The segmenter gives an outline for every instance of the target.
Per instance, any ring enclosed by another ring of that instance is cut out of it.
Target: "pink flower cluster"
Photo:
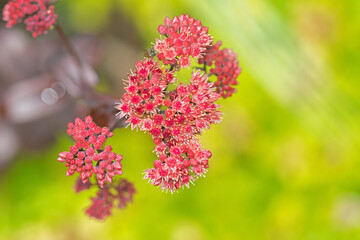
[[[7,22],[6,27],[9,28],[22,21],[27,25],[26,30],[33,33],[32,34],[34,38],[42,34],[46,34],[48,29],[54,25],[56,20],[57,16],[54,12],[54,7],[49,0],[10,0],[5,6],[3,10],[3,20]]]
[[[123,96],[121,104],[116,106],[117,109],[121,110],[120,117],[128,116],[127,122],[131,124],[131,129],[138,127],[142,130],[150,129],[150,120],[145,120],[157,113],[159,107],[163,105],[165,95],[164,92],[167,86],[174,81],[173,72],[160,68],[160,64],[152,59],[144,59],[144,61],[138,61],[136,64],[136,71],[132,75],[128,75],[128,82],[125,88],[126,92]]]
[[[69,168],[67,171],[67,176],[73,175],[76,172],[80,173],[80,177],[83,183],[88,182],[91,176],[95,173],[98,184],[102,189],[106,182],[112,183],[112,178],[116,175],[122,175],[122,169],[121,160],[123,159],[122,155],[112,152],[112,147],[109,145],[105,146],[104,150],[100,150],[107,138],[113,136],[113,133],[109,131],[109,129],[105,127],[101,128],[96,125],[90,116],[87,116],[83,122],[80,118],[75,119],[75,123],[69,123],[67,133],[74,138],[76,142],[74,146],[71,146],[69,152],[64,151],[59,154],[58,161],[65,162],[65,166]]]
[[[93,185],[90,181],[86,181],[84,184],[81,178],[78,178],[76,182],[75,183],[74,187],[73,187],[75,192],[78,193],[88,189]]]
[[[125,179],[121,179],[115,188],[117,196],[118,202],[118,208],[125,208],[129,202],[130,204],[133,200],[133,196],[136,192],[136,190],[133,184]]]
[[[159,63],[152,59],[144,59],[146,60],[137,62],[135,72],[127,77],[129,80],[125,89],[126,93],[123,96],[120,104],[116,106],[120,111],[120,117],[126,117],[132,129],[138,127],[152,135],[153,140],[156,145],[155,151],[159,159],[154,162],[154,168],[145,171],[145,178],[150,180],[152,184],[173,192],[184,185],[189,187],[189,182],[204,174],[208,166],[208,160],[211,156],[210,151],[202,149],[195,136],[202,133],[203,130],[209,128],[211,124],[220,123],[222,113],[218,111],[219,105],[214,103],[219,99],[220,95],[216,93],[212,83],[208,82],[208,77],[199,72],[193,72],[190,83],[185,85],[181,83],[172,91],[167,90],[170,84],[176,81],[173,77],[173,73],[165,69],[159,68]]]
[[[205,64],[208,66],[215,66],[210,69],[210,74],[213,74],[217,76],[217,80],[215,83],[216,91],[221,94],[222,97],[225,98],[232,96],[232,94],[236,92],[236,90],[233,86],[238,84],[236,79],[241,72],[241,69],[238,64],[237,55],[230,49],[219,49],[222,43],[220,41],[208,48],[206,54],[201,58],[197,61],[201,64]]]
[[[105,185],[104,189],[99,189],[95,198],[91,198],[92,204],[85,212],[90,216],[98,219],[103,220],[108,216],[111,215],[111,212],[114,205],[114,201],[118,201],[118,208],[125,208],[129,202],[132,202],[134,195],[136,191],[133,184],[124,179],[121,179],[117,186],[109,185]]]
[[[171,147],[163,142],[159,144],[155,147],[155,151],[160,159],[154,161],[154,168],[145,170],[145,175],[144,179],[149,179],[154,186],[160,186],[161,189],[169,190],[173,192],[183,186],[189,187],[189,183],[195,181],[198,177],[203,176],[209,166],[208,161],[212,154],[209,150],[202,149],[202,147],[199,143],[197,138],[193,137],[187,141],[182,143],[177,142]]]
[[[222,115],[216,102],[221,97],[225,98],[231,96],[236,90],[232,87],[239,83],[235,80],[241,71],[235,53],[230,49],[220,49],[221,41],[212,46],[212,38],[208,33],[208,28],[201,25],[200,21],[185,15],[172,18],[166,18],[164,24],[158,27],[158,31],[164,38],[156,39],[156,43],[149,53],[149,57],[137,62],[135,71],[128,75],[124,93],[119,103],[115,106],[119,111],[118,116],[125,119],[126,123],[131,126],[131,130],[138,129],[151,135],[154,143],[154,151],[157,156],[152,168],[146,169],[144,179],[148,179],[151,184],[172,193],[181,188],[187,187],[206,173],[212,153],[200,144],[198,137],[213,124],[221,122]],[[107,127],[101,128],[95,124],[89,115],[84,121],[78,118],[73,123],[69,123],[67,132],[76,142],[68,152],[61,152],[58,158],[59,162],[65,162],[68,176],[77,172],[81,175],[74,187],[76,193],[85,190],[92,186],[90,179],[94,174],[100,188],[86,212],[90,216],[99,219],[104,219],[110,215],[117,200],[117,208],[122,208],[132,201],[135,190],[133,184],[125,180],[113,181],[114,175],[122,175],[121,155],[113,152],[111,146],[103,146],[107,138],[113,135]],[[204,64],[204,68],[192,72],[190,79],[181,82],[175,78],[175,72],[191,65],[191,58],[195,58],[200,64]],[[25,23],[38,21],[26,15],[34,15],[39,10],[29,13],[16,15],[16,11],[7,9],[6,17],[9,27],[26,17]],[[20,0],[10,2],[27,3],[47,2],[46,0],[20,1]],[[209,75],[217,75],[217,82],[209,82]],[[211,67],[210,74],[206,74],[206,65]],[[28,29],[36,32],[33,27]],[[153,59],[157,55],[157,60]]]
[[[106,185],[103,189],[99,189],[96,196],[97,197],[91,198],[92,202],[92,204],[89,208],[85,210],[85,213],[92,217],[96,218],[100,220],[104,220],[106,217],[111,215],[111,211],[113,207],[113,202],[115,197],[111,194],[109,185]]]
[[[188,15],[182,15],[171,19],[167,17],[165,18],[164,25],[160,25],[158,28],[159,33],[166,37],[162,40],[157,39],[154,48],[158,53],[157,58],[165,64],[175,65],[179,64],[182,68],[189,67],[191,63],[190,56],[199,59],[206,50],[206,49],[212,42],[212,37],[208,33],[208,28],[201,25],[201,20],[196,20]]]

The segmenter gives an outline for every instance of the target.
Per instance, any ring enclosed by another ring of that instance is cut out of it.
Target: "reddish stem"
[[[64,32],[62,28],[59,24],[56,24],[55,27],[55,29],[60,37],[65,46],[67,50],[70,54],[75,62],[78,66],[80,69],[81,67],[81,62],[80,58],[68,37],[67,36]]]

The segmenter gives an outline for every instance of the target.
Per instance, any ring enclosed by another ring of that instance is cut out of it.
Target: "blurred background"
[[[360,92],[360,1],[258,0],[161,1],[87,0],[68,1],[60,0],[55,7],[59,22],[70,36],[86,65],[86,78],[98,91],[115,98],[121,98],[124,77],[159,36],[157,29],[166,16],[173,17],[187,12],[207,26],[215,41],[222,40],[224,47],[231,48],[236,52],[243,71],[238,80],[237,93],[230,98],[220,101],[224,115],[223,122],[209,130],[201,137],[202,144],[213,153],[208,174],[189,189],[171,195],[162,192],[142,179],[142,171],[152,166],[154,157],[151,136],[126,129],[116,129],[114,137],[109,140],[116,152],[124,155],[123,176],[134,183],[137,190],[133,203],[123,210],[114,209],[112,216],[102,222],[88,217],[83,211],[91,204],[89,198],[95,194],[95,189],[76,195],[72,188],[76,178],[65,176],[66,168],[56,160],[59,152],[68,149],[72,142],[65,132],[67,122],[90,111],[80,99],[82,89],[70,84],[79,74],[66,53],[55,31],[33,40],[22,24],[11,29],[5,29],[5,22],[0,25],[0,239],[195,239],[297,239],[301,240],[334,239],[360,239]],[[8,1],[0,0],[1,8]]]

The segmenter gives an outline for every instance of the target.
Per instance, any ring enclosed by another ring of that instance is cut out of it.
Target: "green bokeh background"
[[[110,141],[116,151],[123,154],[124,177],[134,182],[138,192],[133,203],[123,210],[115,210],[110,218],[102,222],[87,217],[84,212],[94,191],[86,192],[76,195],[71,189],[75,179],[65,176],[65,167],[56,161],[58,152],[68,149],[72,142],[65,134],[59,133],[57,143],[45,151],[21,154],[1,178],[0,187],[0,239],[226,239],[289,239],[293,240],[342,239],[360,239],[360,178],[359,174],[360,94],[360,46],[360,1],[258,0],[160,1],[60,0],[56,6],[59,17],[69,31],[96,34],[101,33],[111,11],[117,9],[133,22],[147,46],[158,36],[157,27],[166,16],[172,17],[187,12],[208,27],[215,40],[221,39],[225,47],[232,48],[236,52],[243,71],[239,78],[238,93],[228,99],[220,101],[224,115],[223,122],[209,130],[201,137],[202,144],[213,153],[208,174],[189,188],[173,195],[164,193],[141,179],[143,170],[151,167],[154,157],[151,137],[141,132],[132,132],[128,129],[118,129]]]

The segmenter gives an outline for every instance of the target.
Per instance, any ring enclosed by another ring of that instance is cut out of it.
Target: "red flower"
[[[178,144],[170,148],[170,151],[166,148],[163,153],[156,152],[162,160],[155,160],[153,168],[145,170],[145,174],[144,179],[149,179],[152,184],[160,187],[160,189],[168,191],[168,190],[172,193],[184,186],[189,187],[189,183],[195,181],[207,172],[208,164],[208,160],[211,156],[211,152],[207,150],[203,150],[201,146],[196,138],[193,138],[186,143],[175,143]],[[156,150],[160,150],[157,147]]]
[[[98,184],[102,189],[106,182],[112,182],[112,178],[116,175],[122,175],[122,167],[121,165],[122,155],[112,152],[111,146],[105,146],[105,150],[100,150],[107,138],[113,135],[107,127],[102,128],[98,127],[93,121],[91,117],[87,115],[85,122],[78,118],[75,121],[75,123],[68,123],[68,134],[73,137],[76,142],[74,146],[71,146],[69,152],[63,152],[59,154],[58,161],[65,162],[65,166],[69,168],[67,172],[67,176],[73,175],[76,172],[78,172],[83,183],[86,184],[92,175],[96,175]]]
[[[92,185],[90,182],[91,181],[88,181],[85,183],[84,184],[81,178],[78,178],[74,186],[74,189],[76,193],[78,193],[85,190],[89,189]]]
[[[107,217],[111,215],[111,211],[113,207],[113,202],[115,198],[115,196],[111,194],[109,185],[108,186],[104,188],[99,190],[95,198],[91,198],[92,202],[92,204],[85,212],[90,216],[96,218],[100,220],[104,220]]]
[[[190,60],[189,55],[197,59],[206,51],[206,47],[210,46],[213,38],[208,33],[208,28],[201,25],[200,20],[196,20],[188,15],[182,15],[178,17],[174,17],[171,21],[168,17],[165,18],[164,25],[160,25],[158,28],[159,33],[166,38],[162,39],[157,39],[154,48],[158,53],[158,59],[164,63],[173,65],[178,64],[184,68],[190,66]]]
[[[32,34],[34,38],[41,34],[46,34],[48,29],[52,27],[55,23],[57,16],[54,12],[54,7],[49,0],[10,0],[5,6],[3,10],[3,20],[7,22],[5,27],[10,28],[16,24],[23,21],[27,25],[26,30],[33,33]]]
[[[133,74],[128,76],[128,86],[125,88],[126,92],[123,96],[120,103],[115,107],[120,110],[119,116],[128,118],[127,122],[131,125],[131,128],[142,127],[144,120],[158,111],[157,109],[163,104],[163,100],[165,96],[163,93],[166,87],[175,80],[172,75],[174,73],[161,68],[158,62],[154,61],[154,59],[144,59],[144,61],[138,61],[136,64],[136,70]]]
[[[123,96],[120,104],[116,106],[120,111],[119,115],[125,117],[130,124],[132,129],[138,127],[152,135],[153,140],[156,145],[155,151],[159,158],[154,164],[155,168],[146,170],[145,178],[149,178],[153,185],[160,185],[160,188],[170,190],[172,193],[183,185],[188,186],[190,181],[194,181],[205,173],[208,166],[207,162],[211,155],[208,150],[203,150],[197,140],[196,135],[201,134],[202,130],[210,128],[211,124],[220,123],[222,113],[218,110],[219,106],[214,102],[219,99],[220,95],[216,93],[212,83],[208,82],[208,77],[199,71],[193,73],[189,84],[184,85],[181,83],[172,91],[167,91],[168,86],[175,80],[171,77],[169,82],[165,76],[173,73],[159,68],[159,63],[151,59],[145,59],[141,62],[136,62],[137,70],[131,75],[129,75],[128,87],[125,88],[126,92]],[[131,101],[135,98],[141,99],[138,102]],[[140,73],[140,70],[145,73],[147,74]],[[152,90],[157,87],[156,91]],[[152,94],[157,91],[156,95]]]
[[[123,208],[127,206],[127,204],[133,202],[133,196],[136,192],[133,184],[125,179],[121,179],[116,186],[114,185],[106,185],[103,189],[99,189],[95,198],[91,198],[92,204],[85,212],[90,216],[102,220],[111,215],[111,212],[115,201],[118,201],[117,208]]]
[[[222,44],[220,40],[217,43],[207,49],[206,55],[198,60],[199,63],[202,64],[204,63],[209,66],[214,66],[210,70],[210,74],[213,74],[217,76],[217,80],[215,83],[216,91],[221,94],[222,97],[225,98],[232,96],[232,94],[236,92],[236,90],[233,86],[238,84],[236,79],[241,72],[241,69],[238,64],[237,55],[230,49],[225,48],[220,50],[219,48]]]
[[[121,179],[118,184],[115,188],[117,192],[117,198],[119,202],[118,203],[118,208],[124,208],[128,205],[127,204],[132,202],[133,200],[133,196],[136,192],[136,189],[135,189],[133,184],[125,179]]]

